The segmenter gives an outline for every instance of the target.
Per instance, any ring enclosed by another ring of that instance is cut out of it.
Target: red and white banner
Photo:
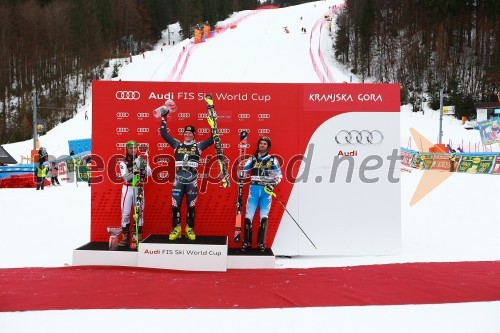
[[[495,159],[494,163],[493,161],[493,166],[490,172],[490,174],[500,174],[500,156],[496,156]]]
[[[451,162],[450,161],[450,156],[448,155],[434,155],[430,169],[433,170],[437,170],[450,171]],[[456,169],[459,163],[459,157],[457,157],[455,164],[455,169]]]
[[[233,242],[237,187],[235,182],[238,151],[239,131],[249,131],[249,146],[247,153],[254,154],[258,138],[264,134],[272,139],[271,154],[278,155],[284,180],[275,188],[277,196],[316,243],[318,250],[313,252],[283,208],[275,201],[272,205],[266,245],[272,245],[280,228],[276,251],[291,254],[386,254],[398,252],[400,239],[399,166],[394,164],[390,156],[399,146],[399,84],[275,84],[95,81],[93,87],[92,162],[92,209],[91,241],[108,241],[106,227],[120,225],[120,199],[121,187],[116,167],[117,162],[125,153],[125,143],[130,140],[149,145],[149,162],[153,170],[153,177],[145,187],[144,234],[168,234],[171,228],[171,194],[174,171],[173,151],[159,134],[160,120],[153,117],[152,112],[170,98],[176,102],[178,111],[167,116],[169,133],[180,140],[185,125],[196,127],[196,141],[202,141],[210,136],[203,95],[210,92],[213,96],[224,153],[228,159],[233,182],[230,188],[223,189],[212,180],[218,173],[213,146],[203,152],[199,172],[195,230],[198,235],[228,235],[230,240],[230,247],[239,246]],[[332,162],[341,156],[352,157],[351,181],[346,175],[343,164],[336,169]],[[258,211],[254,220],[254,237],[258,232]],[[184,206],[180,216],[184,226],[186,213]],[[288,250],[288,242],[295,244],[296,249]],[[244,185],[244,204],[249,186]],[[348,138],[350,142],[337,142]]]

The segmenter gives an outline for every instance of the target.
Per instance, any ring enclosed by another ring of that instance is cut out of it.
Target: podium
[[[227,271],[227,248],[228,242],[227,237],[217,236],[198,236],[194,242],[184,238],[173,241],[169,240],[168,235],[150,235],[140,243],[138,252],[138,267],[161,268],[167,269],[205,271]]]
[[[275,258],[271,248],[261,252],[256,249],[249,249],[245,251],[234,248],[228,248],[228,236],[198,236],[194,242],[182,237],[174,241],[169,240],[167,235],[153,235],[148,236],[140,242],[138,251],[130,250],[127,246],[116,250],[108,250],[108,242],[90,242],[78,248],[73,251],[73,266],[83,265],[140,267],[192,271],[225,271],[229,269],[246,269],[275,268]]]

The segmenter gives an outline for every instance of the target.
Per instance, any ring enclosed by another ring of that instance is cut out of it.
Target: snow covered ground
[[[281,330],[292,332],[500,332],[500,302],[425,305],[340,307],[245,310],[82,310],[0,313],[0,332],[107,332],[118,330],[151,332],[173,330],[228,332],[241,329],[275,332]],[[411,173],[402,173],[402,253],[395,256],[365,257],[299,257],[290,259],[278,258],[275,267],[325,267],[408,262],[472,261],[500,260],[500,222],[496,216],[498,179],[490,175],[455,174],[412,207],[409,202],[422,175],[421,171],[413,169]],[[283,9],[262,11],[240,22],[237,29],[229,30],[192,50],[182,81],[243,82],[319,82],[309,58],[309,35],[300,33],[303,26],[310,32],[313,25],[331,5],[342,3],[337,0],[315,2]],[[62,187],[48,188],[42,192],[31,189],[0,189],[0,200],[3,210],[0,226],[6,235],[0,243],[0,267],[58,267],[71,262],[72,250],[90,240],[90,187],[63,182]],[[181,50],[190,42],[177,40],[175,46],[164,46],[166,35],[152,52],[134,58],[130,65],[123,60],[118,80],[159,81],[166,79]],[[52,130],[39,139],[52,155],[67,154],[67,140],[87,138],[91,136],[92,107],[88,104],[79,110],[77,116]],[[407,147],[411,126],[432,141],[436,141],[439,115],[427,109],[425,115],[410,112],[409,107],[401,107],[401,146]],[[443,125],[445,144],[451,140],[454,148],[462,142],[480,142],[478,131],[466,131],[457,120],[445,118]],[[17,159],[29,153],[33,141],[5,145],[6,150]],[[328,60],[335,82],[349,81],[351,73]],[[321,36],[324,55],[328,53],[328,31],[324,29]],[[84,121],[85,110],[89,111],[90,120]],[[290,34],[284,34],[283,26],[289,26]],[[233,19],[246,14],[240,12]]]

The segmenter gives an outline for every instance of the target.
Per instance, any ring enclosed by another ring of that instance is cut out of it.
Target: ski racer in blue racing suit
[[[271,141],[269,137],[265,136],[258,139],[258,147],[254,155],[245,162],[244,167],[244,171],[250,171],[251,175],[250,183],[249,194],[246,206],[244,238],[242,249],[246,250],[252,246],[252,221],[257,207],[260,207],[260,221],[257,240],[257,246],[260,251],[265,251],[265,241],[268,224],[268,216],[271,206],[271,194],[277,184],[281,181],[282,177],[279,164],[276,158],[268,153],[271,146]]]
[[[185,230],[186,236],[189,240],[195,240],[196,236],[194,231],[195,213],[195,207],[197,196],[197,185],[198,165],[201,153],[204,150],[214,143],[213,138],[211,137],[199,143],[195,142],[195,128],[192,126],[186,126],[184,130],[184,141],[182,142],[174,138],[168,134],[166,120],[167,114],[163,115],[160,129],[160,133],[164,140],[174,149],[175,159],[175,180],[172,191],[172,229],[169,236],[169,240],[175,240],[181,237],[181,230],[180,209],[183,197],[186,196],[187,212],[187,218]]]

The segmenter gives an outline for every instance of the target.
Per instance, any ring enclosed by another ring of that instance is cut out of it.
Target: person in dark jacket
[[[184,195],[186,198],[187,209],[186,236],[189,240],[196,240],[196,235],[194,231],[195,215],[195,206],[198,192],[197,187],[198,165],[202,151],[214,144],[213,136],[201,142],[195,142],[195,128],[192,126],[185,126],[183,134],[183,141],[177,140],[168,134],[166,121],[168,113],[163,116],[160,127],[160,133],[164,140],[174,149],[175,159],[175,180],[172,191],[172,229],[169,236],[169,240],[175,240],[181,237],[181,228],[180,209]]]

